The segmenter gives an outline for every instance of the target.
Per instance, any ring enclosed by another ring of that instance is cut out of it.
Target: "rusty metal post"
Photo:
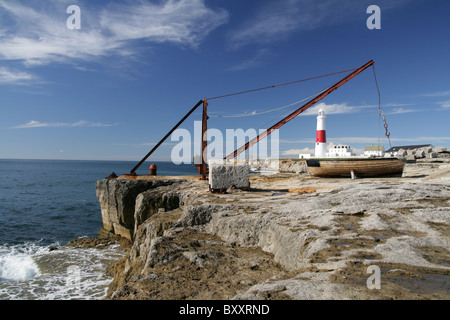
[[[135,175],[137,170],[147,159],[168,137],[190,116],[197,108],[201,103],[202,105],[203,100],[200,100],[180,121],[163,137],[147,155],[133,168],[130,172],[131,175]]]
[[[202,180],[206,180],[207,168],[207,158],[206,160],[207,152],[207,122],[208,118],[207,113],[207,107],[208,105],[206,97],[203,101],[203,112],[202,119],[201,150],[201,157],[202,161],[200,169],[201,179]]]

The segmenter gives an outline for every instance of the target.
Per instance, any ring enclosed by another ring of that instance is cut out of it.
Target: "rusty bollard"
[[[157,168],[156,164],[151,164],[150,167],[149,174],[152,175],[157,175]]]

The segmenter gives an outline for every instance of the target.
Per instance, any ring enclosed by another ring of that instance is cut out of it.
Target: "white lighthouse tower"
[[[325,120],[326,117],[323,109],[320,109],[318,113],[317,120],[317,129],[316,138],[315,153],[315,157],[317,158],[321,158],[326,156],[326,141]]]

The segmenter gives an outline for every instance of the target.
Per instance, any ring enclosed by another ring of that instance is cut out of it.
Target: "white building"
[[[328,152],[326,153],[326,157],[332,157],[330,158],[339,157],[351,157],[354,155],[352,150],[350,146],[346,145],[339,145],[328,149]]]

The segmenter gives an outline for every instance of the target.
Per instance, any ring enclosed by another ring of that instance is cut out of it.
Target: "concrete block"
[[[233,161],[213,160],[209,160],[209,186],[212,191],[221,190],[225,190],[231,187],[242,189],[246,189],[250,187],[249,174],[249,166],[246,164],[238,164]]]

